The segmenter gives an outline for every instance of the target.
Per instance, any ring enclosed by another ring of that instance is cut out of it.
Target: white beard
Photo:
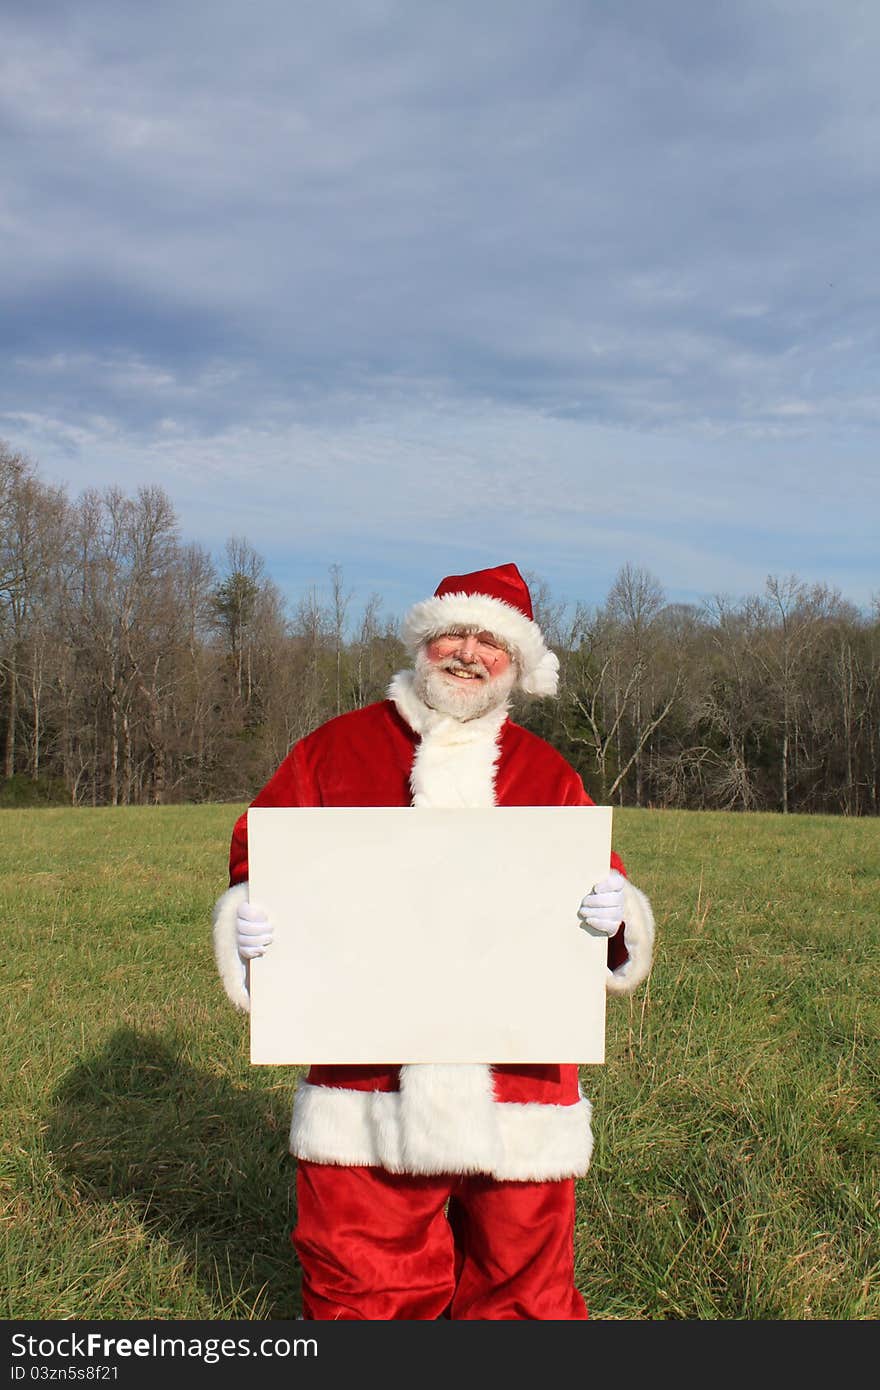
[[[439,664],[432,663],[428,658],[422,647],[416,652],[414,690],[423,703],[433,709],[463,722],[478,718],[508,701],[519,673],[515,660],[499,676],[491,677],[479,662],[467,668],[482,674],[483,678],[470,680],[450,678],[444,671],[457,667],[461,669],[464,664],[453,659]]]

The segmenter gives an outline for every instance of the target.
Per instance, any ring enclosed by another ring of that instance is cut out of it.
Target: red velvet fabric
[[[533,609],[529,590],[517,566],[511,562],[493,568],[444,578],[435,590],[435,597],[442,597],[448,594],[466,593],[478,597],[484,595],[498,599],[519,610],[529,621],[533,621]]]
[[[312,1320],[432,1320],[443,1316],[456,1320],[586,1320],[585,1302],[573,1283],[574,1180],[542,1183],[500,1182],[480,1176],[428,1177],[394,1174],[375,1168],[341,1168],[299,1160],[297,1176],[298,1220],[292,1238],[303,1268],[303,1316]]]
[[[579,1101],[578,1068],[575,1064],[494,1064],[492,1068],[493,1085],[495,1097],[500,1102],[526,1103],[535,1102],[558,1105],[573,1105]]]

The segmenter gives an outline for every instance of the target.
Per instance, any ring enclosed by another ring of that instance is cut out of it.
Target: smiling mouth
[[[447,669],[446,674],[458,680],[475,680],[479,681],[484,678],[478,673],[459,669],[453,670]]]

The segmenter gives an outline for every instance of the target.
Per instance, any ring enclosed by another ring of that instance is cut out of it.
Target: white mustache
[[[489,679],[489,673],[486,667],[478,659],[471,662],[466,662],[454,657],[450,657],[440,663],[440,669],[447,670],[453,672],[460,670],[476,674],[486,679]]]

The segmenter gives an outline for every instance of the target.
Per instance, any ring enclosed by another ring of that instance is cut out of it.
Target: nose
[[[475,634],[466,634],[461,636],[457,649],[458,657],[468,660],[476,660],[479,643]]]

